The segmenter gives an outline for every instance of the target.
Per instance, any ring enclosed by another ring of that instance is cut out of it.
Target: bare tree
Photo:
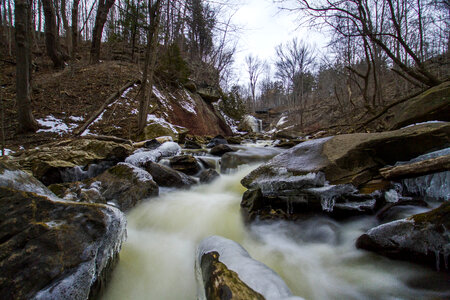
[[[94,64],[99,62],[100,54],[101,40],[103,32],[103,29],[107,19],[109,11],[114,4],[115,0],[99,0],[95,22],[95,23],[92,35],[92,41],[90,55],[90,64]]]
[[[53,5],[53,1],[49,0],[42,0],[43,7],[44,11],[45,21],[45,42],[48,56],[49,56],[53,63],[55,68],[62,68],[64,65],[64,59],[62,54],[60,50],[59,40],[59,35],[56,26],[56,20],[55,11]]]
[[[18,132],[33,132],[37,130],[38,125],[32,114],[30,94],[30,67],[31,63],[30,58],[30,34],[29,29],[30,27],[28,23],[30,19],[29,12],[30,0],[15,0],[15,32],[17,64],[16,65],[16,98],[18,106]]]
[[[158,43],[158,32],[160,17],[161,0],[157,0],[152,4],[152,0],[148,0],[150,22],[147,33],[147,47],[145,57],[142,85],[141,97],[140,101],[138,119],[138,134],[142,133],[147,123],[147,117],[150,100],[153,90],[153,82],[154,68],[156,60],[156,47]],[[147,81],[150,89],[146,92]]]
[[[437,85],[442,82],[429,70],[428,70],[420,53],[420,46],[417,52],[414,45],[420,44],[417,40],[412,39],[408,34],[415,29],[411,26],[416,22],[418,25],[417,30],[423,31],[424,23],[417,20],[413,22],[407,14],[414,9],[410,6],[416,2],[405,0],[398,0],[394,2],[391,0],[384,0],[380,1],[372,0],[351,0],[347,1],[333,0],[321,0],[317,1],[303,0],[298,0],[299,9],[306,13],[310,18],[309,20],[314,23],[320,21],[332,27],[334,31],[344,36],[348,35],[348,31],[343,31],[340,25],[344,19],[352,23],[355,29],[351,36],[361,36],[365,37],[380,48],[392,61],[402,74],[413,80],[417,81],[429,86]],[[385,13],[377,18],[374,12],[380,5]],[[422,20],[422,10],[419,13],[419,19]],[[417,11],[417,6],[413,8]]]
[[[259,77],[262,73],[264,69],[264,64],[259,58],[252,55],[248,55],[245,59],[245,60],[247,66],[247,70],[249,77],[249,82],[252,100],[253,109],[255,108],[256,102],[256,88],[258,81]]]
[[[78,30],[78,9],[80,1],[81,0],[74,0],[73,2],[72,9],[72,13],[71,17],[72,23],[72,53],[71,53],[73,58],[75,58],[78,46],[79,31]]]

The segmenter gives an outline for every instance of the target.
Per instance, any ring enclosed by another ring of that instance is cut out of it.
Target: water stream
[[[356,249],[354,243],[357,237],[377,223],[374,217],[357,218],[344,222],[337,222],[324,217],[316,217],[300,222],[276,222],[268,224],[257,224],[247,227],[242,223],[239,206],[244,190],[239,181],[252,170],[249,166],[232,174],[224,175],[213,183],[194,187],[186,191],[181,190],[164,191],[158,198],[145,201],[128,214],[128,238],[121,251],[119,263],[103,299],[175,299],[196,299],[196,285],[194,273],[195,250],[201,240],[210,235],[219,235],[237,241],[256,259],[261,261],[276,271],[285,281],[295,295],[308,299],[434,299],[443,297],[449,282],[446,276],[409,263],[393,261],[383,257]]]

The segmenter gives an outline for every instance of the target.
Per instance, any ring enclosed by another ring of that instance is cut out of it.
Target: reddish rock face
[[[227,136],[232,135],[232,131],[224,121],[215,111],[213,106],[204,102],[198,94],[191,94],[191,98],[195,101],[195,108],[196,114],[187,111],[178,104],[176,105],[172,105],[173,110],[169,114],[169,118],[171,123],[188,128],[189,129],[189,133],[195,135],[217,135],[219,134]]]

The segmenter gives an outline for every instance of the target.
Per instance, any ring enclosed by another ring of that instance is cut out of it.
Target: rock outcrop
[[[3,299],[82,299],[95,298],[104,286],[117,259],[125,233],[126,222],[122,213],[114,207],[98,204],[88,204],[58,201],[54,201],[34,193],[17,191],[8,188],[0,187],[0,292]]]
[[[418,214],[408,218],[387,223],[371,229],[366,233],[359,237],[356,242],[356,246],[361,249],[365,249],[391,258],[405,260],[417,263],[426,264],[436,269],[449,271],[448,261],[450,254],[450,203],[446,202],[439,207],[429,212]]]
[[[57,183],[83,180],[90,177],[95,177],[116,163],[124,160],[132,152],[132,146],[126,143],[120,143],[109,141],[93,139],[73,139],[41,146],[37,148],[28,150],[15,157],[14,161],[19,164],[22,170],[31,172],[35,177],[46,185]]]
[[[396,106],[390,110],[386,122],[391,130],[400,128],[412,124],[430,121],[450,121],[450,81],[447,81],[426,91],[423,93],[407,101]]]

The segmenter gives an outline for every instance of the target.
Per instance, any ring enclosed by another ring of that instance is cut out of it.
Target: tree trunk
[[[67,49],[67,53],[71,56],[72,48],[71,32],[67,18],[66,9],[66,0],[61,0],[61,14],[65,36],[65,41]]]
[[[147,122],[148,108],[153,88],[153,81],[154,67],[156,59],[156,46],[158,42],[158,32],[160,12],[160,5],[161,1],[157,0],[152,6],[151,4],[151,0],[149,0],[150,14],[150,25],[148,30],[147,41],[147,48],[145,56],[144,70],[143,74],[142,87],[143,87],[142,94],[140,101],[138,119],[138,134],[142,134]],[[146,94],[146,90],[147,80],[149,87],[148,95]],[[150,71],[149,69],[150,64]]]
[[[55,68],[63,68],[64,64],[64,60],[62,55],[59,50],[59,40],[58,42],[59,35],[56,30],[56,19],[52,1],[50,0],[42,0],[43,7],[44,11],[45,23],[45,42],[48,56],[49,56],[53,63]]]
[[[15,20],[16,24],[15,28],[16,52],[16,96],[18,116],[18,133],[29,132],[36,132],[38,125],[32,114],[30,94],[30,70],[29,66],[31,63],[29,55],[30,51],[30,45],[29,18],[28,14],[29,10],[29,1],[25,0],[15,0]]]
[[[104,26],[106,22],[109,10],[114,5],[115,0],[100,0],[99,3],[94,27],[92,35],[92,42],[90,56],[90,64],[94,64],[99,62],[100,54],[101,40]]]
[[[72,17],[71,15],[72,21],[72,58],[75,58],[77,50],[78,42],[78,8],[80,1],[81,0],[75,0],[73,1],[72,12]]]
[[[382,176],[387,179],[411,178],[428,174],[445,171],[449,170],[450,166],[450,155],[442,156],[408,164],[390,167],[381,168],[379,171]]]

